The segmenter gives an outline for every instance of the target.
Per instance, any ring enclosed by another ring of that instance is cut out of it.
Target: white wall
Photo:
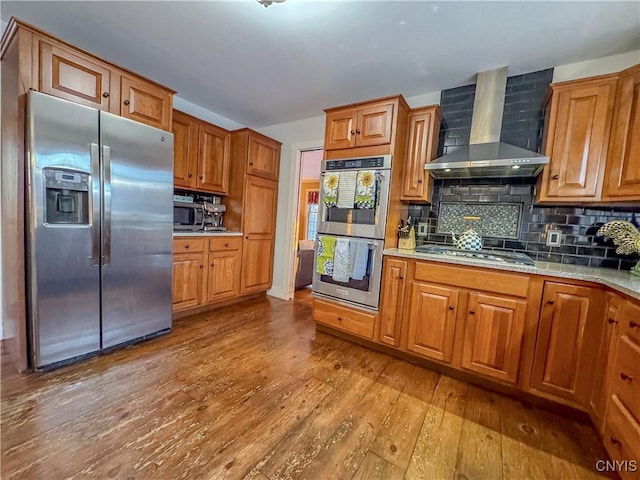
[[[210,111],[203,108],[184,99],[177,95],[174,95],[173,106],[176,109],[228,130],[235,130],[240,128],[244,128],[244,126],[234,121]]]
[[[640,63],[640,50],[630,52],[576,63],[554,67],[553,82],[559,82],[573,80],[581,78],[618,72],[634,65]]]

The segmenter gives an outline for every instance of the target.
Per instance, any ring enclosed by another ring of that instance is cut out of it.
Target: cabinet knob
[[[615,436],[614,438],[614,436],[610,436],[610,442],[614,445],[621,445],[620,439],[619,441]]]
[[[203,263],[202,265],[201,263],[199,266],[200,269],[203,269],[204,267]]]
[[[556,302],[553,300],[549,300],[548,299],[547,304],[552,305]]]
[[[351,135],[354,135],[355,133],[354,129],[353,131],[352,129],[350,132]]]
[[[201,176],[200,174],[199,179],[202,180],[203,178],[202,174]]]
[[[450,310],[454,310],[454,306],[450,306],[452,305],[448,306],[449,311]]]
[[[225,243],[224,246],[227,247],[230,245],[227,243]]]
[[[631,381],[634,379],[631,376],[623,372],[620,373],[620,377],[622,380],[626,380]]]
[[[191,248],[190,247],[190,245],[189,244],[185,244],[184,248],[187,249]]]
[[[417,181],[418,184],[422,184],[423,183],[423,179],[421,178],[420,177]]]
[[[103,92],[102,96],[105,98],[108,98],[110,96],[109,92]]]
[[[210,266],[213,267],[215,266],[214,263],[211,263]]]
[[[618,321],[612,318],[608,318],[608,323],[611,324],[617,324],[618,322]]]
[[[638,322],[633,321],[629,321],[629,327],[632,328],[636,328],[640,327],[640,324],[636,323]]]
[[[254,163],[253,162],[249,162],[249,165],[252,166],[253,166]]]
[[[471,311],[470,309],[469,314],[474,315],[476,312],[472,310]]]
[[[553,180],[557,180],[559,179],[559,175],[555,174],[557,175],[553,175],[552,178]]]
[[[338,317],[338,321],[341,322],[342,322],[342,318],[340,317]]]
[[[360,129],[356,129],[356,134],[360,134],[361,133]]]
[[[128,106],[130,103],[130,101],[128,100],[124,100],[123,104]]]
[[[245,239],[249,239],[249,237],[247,236],[245,236]]]
[[[188,173],[187,177],[188,175],[188,178],[192,178],[193,174],[192,176],[192,173]]]

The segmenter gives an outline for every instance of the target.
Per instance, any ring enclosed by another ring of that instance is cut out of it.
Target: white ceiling
[[[97,55],[175,89],[182,98],[239,123],[256,128],[321,115],[324,108],[400,93],[408,97],[469,83],[476,72],[508,64],[509,76],[640,49],[640,3],[607,1],[531,2],[324,1],[290,0],[265,9],[254,0],[229,1],[109,2],[92,1],[76,2],[0,2],[3,21],[14,15]]]

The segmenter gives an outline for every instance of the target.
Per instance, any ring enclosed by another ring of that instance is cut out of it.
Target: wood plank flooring
[[[541,410],[527,408],[522,403],[316,331],[311,316],[311,298],[305,290],[289,303],[268,297],[175,321],[171,334],[47,373],[14,374],[4,354],[2,358],[1,425],[1,479],[250,479],[259,480],[298,479],[580,479],[599,478],[593,467],[597,459],[607,458],[593,428]]]

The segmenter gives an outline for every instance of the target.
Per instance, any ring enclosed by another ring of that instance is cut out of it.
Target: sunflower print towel
[[[334,172],[335,173],[327,173],[323,178],[323,188],[322,192],[323,196],[323,202],[329,207],[335,206],[337,201],[337,192],[339,181],[339,174]]]
[[[322,275],[333,275],[334,255],[337,237],[319,236],[318,238],[316,256],[316,272]]]
[[[358,172],[356,184],[355,204],[357,208],[365,208],[367,209],[374,208],[376,190],[375,171],[373,170],[362,170]]]

